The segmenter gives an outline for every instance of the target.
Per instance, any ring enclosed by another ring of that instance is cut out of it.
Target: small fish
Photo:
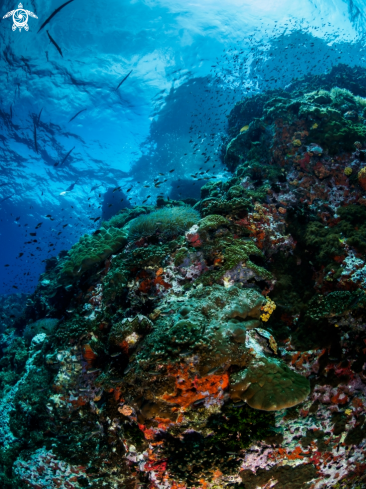
[[[52,43],[56,48],[62,57],[63,57],[62,51],[61,50],[57,43],[55,41],[49,33],[48,29],[47,31],[46,31],[49,38]]]
[[[116,92],[119,88],[123,83],[129,76],[131,74],[133,70],[131,70],[122,80],[119,84],[115,90]]]
[[[185,350],[179,353],[180,356],[188,356],[194,353],[193,352],[192,350]],[[162,313],[161,315],[163,315]]]
[[[64,195],[69,192],[72,191],[77,182],[76,182],[72,184],[66,189],[66,191],[61,192],[60,195]]]
[[[40,111],[39,116],[38,114],[37,125],[39,125],[40,119],[43,109],[43,107]]]
[[[155,375],[160,375],[161,373],[162,372],[150,371],[149,370],[148,374]]]
[[[192,403],[193,406],[196,406],[201,404],[204,403],[204,402],[206,398],[202,398],[202,399],[197,400]]]
[[[243,406],[247,403],[244,402],[240,402],[242,403],[235,403],[234,402],[233,407],[238,408]]]
[[[96,373],[100,371],[100,369],[92,369],[94,370],[89,370],[85,373],[89,374],[93,374]]]
[[[123,382],[123,381],[122,377],[121,379],[111,379],[111,383],[118,383]]]
[[[211,375],[216,372],[222,368],[222,366],[217,366],[219,367],[215,367],[210,370],[206,375]]]
[[[68,121],[69,123],[75,119],[78,115],[87,110],[88,109],[83,109],[78,112]]]
[[[118,353],[114,353],[110,355],[112,358],[115,358],[121,355],[121,352],[116,352]]]
[[[240,130],[240,133],[246,132],[249,128],[249,125],[247,125],[243,126]]]
[[[171,173],[175,171],[175,169],[171,169],[173,170],[169,170],[169,173]]]
[[[100,432],[98,431],[94,432],[93,432],[86,438],[89,439],[98,434],[100,434]]]
[[[74,0],[68,0],[68,1],[56,9],[46,20],[41,26],[38,31],[37,33],[39,33],[50,21],[54,16],[66,6]]]
[[[60,162],[60,166],[64,164],[68,157],[75,148],[75,145],[66,155],[63,159],[61,163]]]

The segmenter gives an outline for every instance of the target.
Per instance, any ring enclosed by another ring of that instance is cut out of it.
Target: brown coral
[[[276,359],[262,357],[255,360],[249,365],[247,369],[231,376],[231,397],[235,400],[243,400],[253,408],[268,411],[278,410],[294,406],[305,400],[310,392],[310,385],[307,379],[293,371],[285,364]]]

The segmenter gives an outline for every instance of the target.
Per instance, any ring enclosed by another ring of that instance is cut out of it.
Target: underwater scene
[[[99,0],[0,0],[0,489],[366,489],[366,0]]]

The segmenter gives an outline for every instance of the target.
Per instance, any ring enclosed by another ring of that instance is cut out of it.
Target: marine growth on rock
[[[42,274],[38,287],[19,316],[9,323],[1,337],[0,382],[0,434],[4,445],[0,457],[4,488],[17,481],[19,487],[48,488],[148,488],[152,489],[291,488],[307,489],[364,487],[366,443],[366,203],[365,184],[366,136],[363,92],[341,88],[324,76],[299,82],[293,88],[250,97],[235,105],[228,118],[228,139],[222,150],[229,178],[208,181],[201,187],[201,200],[191,204],[160,199],[157,206],[137,207],[121,211],[95,233],[84,237]]]

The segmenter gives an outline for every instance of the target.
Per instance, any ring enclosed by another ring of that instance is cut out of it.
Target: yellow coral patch
[[[344,173],[346,176],[350,176],[352,173],[352,169],[351,167],[347,167],[344,169]]]
[[[276,308],[276,306],[275,302],[270,299],[271,298],[266,297],[266,301],[267,301],[265,305],[261,307],[261,309],[263,312],[260,317],[262,321],[267,322],[269,319],[271,315]]]

